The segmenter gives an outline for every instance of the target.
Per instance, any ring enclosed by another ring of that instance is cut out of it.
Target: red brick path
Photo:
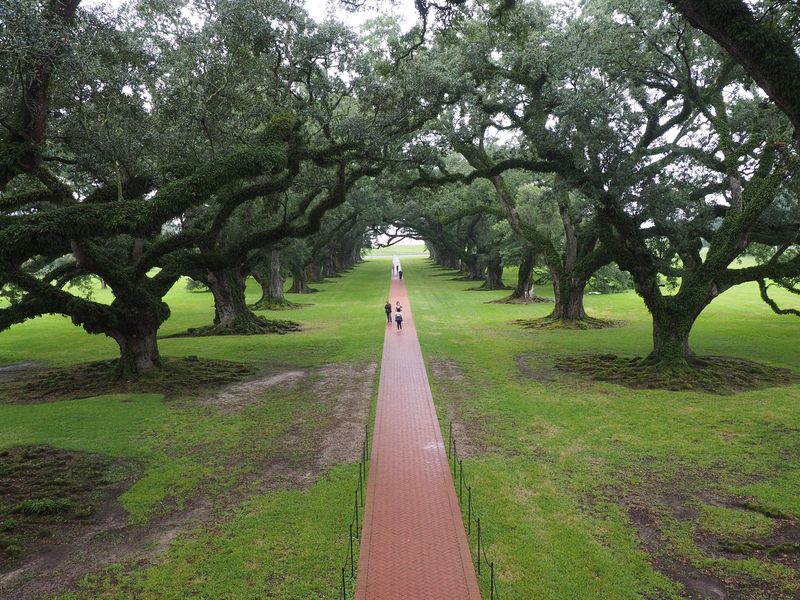
[[[449,600],[480,600],[480,594],[448,464],[404,283],[393,277],[389,297],[393,307],[398,299],[403,306],[403,331],[397,332],[394,321],[386,330],[365,511],[365,522],[362,537],[355,597],[360,600]]]

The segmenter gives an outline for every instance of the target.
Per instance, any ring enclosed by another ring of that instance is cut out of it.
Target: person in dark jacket
[[[398,312],[395,313],[395,320],[397,328],[397,331],[402,330],[402,326],[403,318],[402,313],[398,311]]]
[[[392,320],[391,316],[392,312],[392,306],[388,299],[385,305],[385,311],[387,319],[387,323],[390,324]]]

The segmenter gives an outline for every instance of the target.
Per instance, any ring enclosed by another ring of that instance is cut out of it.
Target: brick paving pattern
[[[360,600],[480,600],[480,594],[461,517],[404,283],[392,276],[389,300],[394,305],[398,299],[403,307],[403,331],[397,331],[394,320],[386,329],[373,442],[355,597]],[[380,309],[376,306],[376,318],[380,318]]]

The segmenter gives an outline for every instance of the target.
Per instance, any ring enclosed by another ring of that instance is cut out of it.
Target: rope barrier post
[[[351,522],[350,527],[350,555],[351,573],[351,577],[354,577],[354,566],[353,543],[353,527]]]
[[[364,479],[361,477],[362,469],[365,473],[366,467],[365,463],[360,463],[360,472],[359,485],[361,500],[361,505],[363,508],[364,504],[364,498],[363,483]]]
[[[472,519],[471,518],[472,514],[471,509],[472,505],[471,498],[471,486],[467,486],[468,496],[468,535],[471,535],[471,523]]]
[[[453,439],[452,432],[452,420],[449,424],[448,446],[448,454],[450,454]]]
[[[359,513],[358,488],[355,491],[355,500],[354,504],[355,510],[355,514],[356,538],[360,537],[359,536]]]
[[[456,450],[456,442],[454,438],[453,443],[453,450],[452,454],[453,462],[453,476],[455,477],[457,473],[456,468],[457,453]]]
[[[341,572],[341,600],[346,600],[346,582],[345,567],[342,567]]]
[[[494,574],[494,565],[493,561],[491,562],[490,563],[490,573],[491,571],[490,580],[490,600],[494,600],[495,581]]]
[[[464,486],[463,465],[463,459],[459,459],[459,504],[463,506],[463,490]]]
[[[477,550],[476,554],[477,560],[477,573],[479,577],[481,573],[481,554],[480,556],[481,548],[481,533],[480,516],[477,519]]]

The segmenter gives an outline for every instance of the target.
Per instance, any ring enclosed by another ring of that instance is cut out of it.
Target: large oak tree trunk
[[[483,269],[480,263],[478,255],[473,253],[468,253],[466,259],[462,263],[461,268],[462,276],[467,279],[474,280],[483,280]]]
[[[297,267],[292,269],[292,285],[289,291],[290,293],[305,294],[314,293],[316,290],[308,286],[308,276],[305,268]]]
[[[687,315],[678,315],[666,312],[657,316],[653,314],[653,349],[648,357],[648,361],[657,363],[678,364],[686,364],[686,361],[694,355],[689,345],[689,336],[695,320]]]
[[[120,349],[120,359],[117,369],[119,375],[123,377],[134,377],[158,367],[161,363],[157,343],[157,333],[158,325],[150,322],[140,322],[122,330],[113,331],[108,334],[117,342]]]
[[[221,329],[234,331],[247,329],[253,324],[260,320],[247,306],[245,296],[245,277],[237,267],[218,271],[208,271],[206,275],[206,282],[213,295],[215,303],[215,312],[214,325]]]
[[[513,292],[508,299],[531,299],[533,296],[533,268],[535,260],[535,255],[532,249],[525,252],[519,268],[516,287]]]
[[[138,294],[128,297],[121,294],[111,305],[112,314],[110,318],[95,320],[98,315],[86,315],[85,319],[72,318],[74,322],[83,326],[88,333],[104,333],[116,341],[120,350],[120,359],[116,369],[119,376],[127,378],[133,378],[139,375],[160,367],[160,357],[157,342],[157,332],[160,326],[170,315],[169,306],[146,293]]]
[[[285,298],[284,291],[285,279],[281,273],[280,251],[276,250],[271,250],[269,268],[265,269],[261,265],[253,270],[253,276],[262,288],[262,296],[252,307],[258,310],[278,309],[286,307],[290,304]]]
[[[499,254],[490,255],[486,263],[486,273],[485,280],[481,288],[484,290],[496,290],[507,289],[502,280],[503,270],[504,270],[501,258]]]
[[[640,277],[635,289],[643,299],[652,317],[653,327],[653,349],[647,358],[647,362],[674,368],[688,368],[688,362],[694,355],[689,345],[689,336],[696,320],[702,312],[721,291],[715,283],[700,279],[693,281],[687,277],[683,281],[679,293],[674,296],[662,296],[657,280],[654,276],[645,277],[639,272]]]
[[[310,264],[306,267],[307,277],[309,281],[314,282],[324,282],[323,270],[322,265],[315,261]]]
[[[212,292],[215,302],[215,316],[213,326],[189,331],[196,335],[222,335],[231,334],[244,335],[270,333],[284,333],[301,329],[298,324],[290,321],[267,320],[253,313],[247,305],[245,297],[245,277],[239,268],[230,268],[217,271],[206,271],[204,275],[204,281]]]
[[[553,310],[548,318],[570,321],[583,320],[588,319],[583,304],[584,291],[589,279],[581,277],[574,274],[570,274],[558,276],[551,267],[551,275],[554,287],[555,305]]]

